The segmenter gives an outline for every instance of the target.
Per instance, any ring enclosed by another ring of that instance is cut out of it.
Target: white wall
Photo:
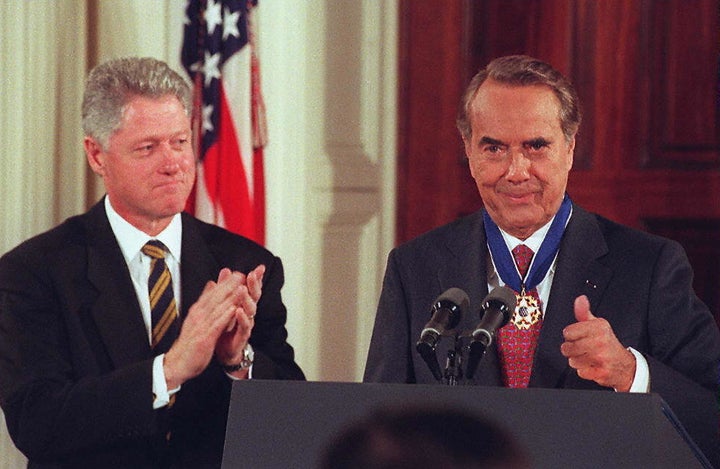
[[[286,270],[284,299],[289,311],[288,329],[298,362],[311,380],[357,381],[361,378],[386,256],[394,240],[397,30],[397,0],[261,0],[258,19],[261,72],[268,117],[270,143],[265,152],[268,214],[267,246],[283,259]],[[123,55],[150,55],[165,60],[179,70],[179,52],[185,1],[181,0],[36,0],[25,2],[0,0],[0,56],[3,62],[0,103],[0,254],[28,237],[52,227],[70,215],[82,212],[102,194],[102,186],[88,173],[82,151],[79,109],[87,63]],[[0,469],[22,467],[25,461],[14,449],[0,421]]]

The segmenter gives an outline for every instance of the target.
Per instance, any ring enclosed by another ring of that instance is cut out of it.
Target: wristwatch
[[[238,371],[248,369],[253,364],[254,356],[254,351],[251,345],[247,343],[243,350],[243,357],[239,364],[231,365],[223,365],[224,372],[231,373]]]

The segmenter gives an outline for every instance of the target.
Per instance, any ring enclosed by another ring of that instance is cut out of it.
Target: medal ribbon
[[[573,207],[569,197],[566,193],[563,201],[534,259],[524,282],[519,274],[511,254],[496,223],[491,219],[486,210],[483,210],[484,226],[490,251],[499,275],[503,282],[517,292],[529,291],[536,287],[546,275],[557,253],[563,233]]]

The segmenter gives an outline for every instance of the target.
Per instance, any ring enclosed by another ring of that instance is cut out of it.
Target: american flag
[[[266,142],[264,106],[260,90],[258,60],[255,52],[253,14],[258,0],[188,0],[185,19],[182,61],[194,84],[195,104],[193,114],[196,148],[199,159],[196,183],[186,209],[201,219],[219,225],[263,244],[265,236],[265,206],[263,160],[263,147]]]

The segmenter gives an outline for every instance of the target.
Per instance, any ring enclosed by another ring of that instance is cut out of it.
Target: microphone
[[[486,296],[481,307],[481,319],[471,335],[472,339],[470,345],[467,370],[467,378],[470,379],[473,377],[479,362],[488,347],[492,344],[496,331],[504,326],[509,320],[516,306],[517,299],[514,291],[508,287],[504,286],[495,288]]]
[[[442,375],[435,352],[435,348],[441,336],[452,335],[460,322],[462,317],[463,311],[468,309],[469,305],[469,299],[467,294],[462,290],[458,288],[450,288],[440,295],[435,301],[431,310],[431,318],[422,331],[419,340],[416,344],[416,349],[427,364],[433,375],[438,381],[442,381]]]

